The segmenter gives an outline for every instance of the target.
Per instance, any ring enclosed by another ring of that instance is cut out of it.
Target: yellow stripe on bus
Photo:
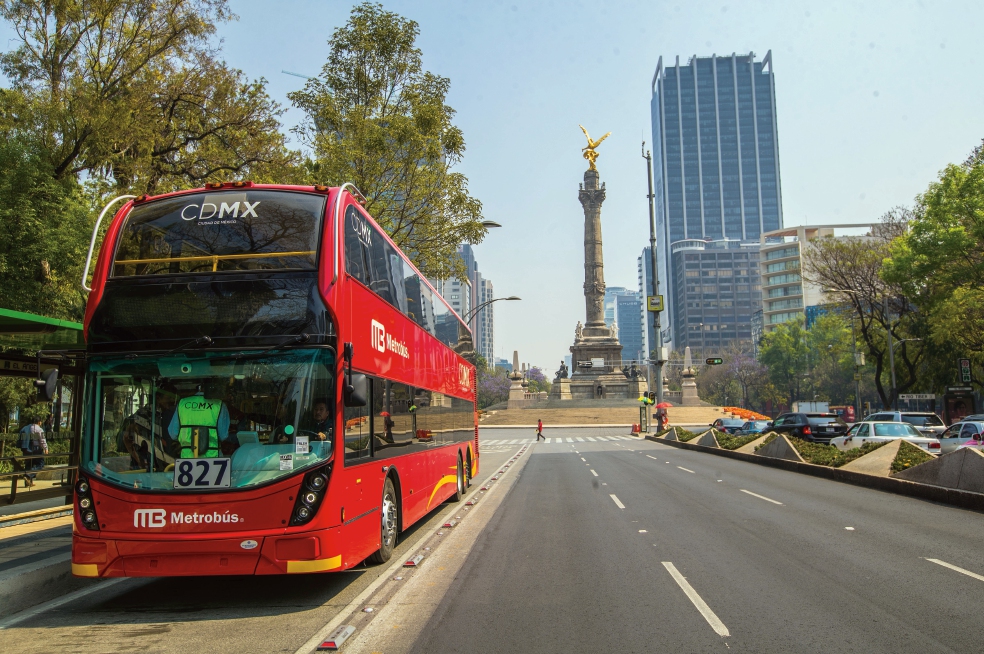
[[[444,476],[436,485],[429,499],[427,506],[429,508],[438,490],[444,485],[451,483],[457,483],[457,474]]]
[[[341,554],[332,558],[316,560],[287,561],[287,573],[300,573],[321,572],[335,569],[341,567]]]
[[[71,566],[72,574],[81,577],[99,577],[98,565],[94,564],[80,564],[72,563]]]

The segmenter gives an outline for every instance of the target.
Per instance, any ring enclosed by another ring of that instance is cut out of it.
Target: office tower
[[[626,295],[635,296],[636,292],[623,287],[612,286],[606,288],[603,302],[605,325],[609,327],[617,320],[621,331],[622,324],[617,317],[617,312],[616,303],[618,297]]]
[[[639,294],[634,292],[629,294],[621,294],[616,297],[616,318],[619,328],[619,339],[622,345],[622,361],[638,361],[645,358],[643,349],[642,326],[642,304]]]
[[[476,352],[490,362],[494,360],[494,305],[490,304],[480,309],[478,307],[494,298],[492,282],[483,277],[479,271],[472,246],[468,244],[462,244],[458,249],[468,274],[467,280],[454,279],[431,281],[440,295],[444,297],[458,315],[467,321],[472,332],[474,345]],[[443,328],[448,330],[457,329],[456,324],[451,326],[450,317],[436,319],[448,323]],[[440,333],[443,326],[439,324],[437,328]]]
[[[494,360],[494,305],[490,304],[476,311],[473,322],[475,348],[478,354],[490,362]],[[483,278],[480,273],[475,273],[474,289],[476,298],[475,306],[479,306],[494,299],[493,284],[488,280]]]
[[[660,57],[652,83],[652,109],[654,156],[658,161],[654,182],[661,279],[667,279],[667,309],[663,322],[671,327],[673,349],[680,351],[688,346],[708,348],[725,344],[718,333],[750,332],[750,314],[760,306],[760,293],[748,273],[743,291],[726,288],[729,284],[701,284],[699,291],[679,277],[686,269],[675,262],[679,252],[681,264],[714,262],[714,270],[730,270],[735,278],[739,270],[746,270],[763,233],[783,226],[772,55],[770,50],[762,61],[755,61],[755,54],[690,58],[686,65],[679,64],[664,68]],[[720,296],[715,293],[747,293],[752,311],[721,312],[722,302],[737,302],[739,297]],[[696,325],[723,324],[744,320],[744,329],[717,330],[715,337]],[[720,286],[712,291],[702,286]]]
[[[654,314],[646,310],[645,299],[652,294],[652,270],[651,247],[645,247],[637,260],[637,271],[640,300],[643,303],[640,328],[642,337],[642,349],[647,359],[656,346]],[[665,295],[665,276],[659,280],[659,294]],[[665,319],[661,323],[661,329],[666,332],[668,326]]]

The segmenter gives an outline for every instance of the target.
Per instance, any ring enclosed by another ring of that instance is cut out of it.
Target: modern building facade
[[[811,243],[820,238],[835,238],[835,229],[871,228],[875,224],[842,224],[792,227],[765,232],[761,237],[760,263],[761,267],[763,312],[762,321],[763,334],[772,331],[776,325],[793,320],[805,320],[811,307],[816,307],[825,301],[822,289],[804,279],[801,272],[803,257],[811,247]],[[854,236],[849,236],[843,238],[865,238]]]
[[[473,333],[473,340],[476,352],[488,361],[494,361],[494,303],[477,310],[480,305],[494,298],[493,286],[490,280],[484,278],[479,271],[472,246],[468,243],[458,247],[458,253],[461,257],[468,272],[468,278],[464,280],[453,278],[441,281],[431,281],[435,288],[448,302],[459,316],[468,319],[468,323]],[[448,329],[457,329],[457,323],[447,317]],[[438,332],[442,328],[438,325]]]
[[[672,329],[676,335],[675,348],[679,350],[689,346],[702,357],[718,355],[734,340],[752,341],[752,314],[761,307],[761,284],[759,268],[759,244],[731,240],[707,241],[695,239],[676,242],[671,249],[671,296],[677,307],[673,315]]]
[[[619,327],[619,339],[622,345],[622,361],[637,361],[648,358],[643,347],[643,336],[641,315],[642,311],[642,302],[638,293],[623,294],[616,297],[616,320]]]
[[[763,233],[783,227],[776,115],[775,85],[771,51],[759,62],[754,54],[725,56],[693,57],[683,66],[677,56],[675,66],[664,67],[660,57],[653,79],[651,107],[654,155],[658,162],[654,183],[658,236],[660,277],[667,280],[667,311],[664,322],[672,325],[672,347],[678,351],[692,344],[690,324],[693,315],[679,316],[692,301],[675,292],[684,282],[676,277],[674,248],[681,243],[705,242],[737,244],[741,252],[747,244],[758,244]],[[707,257],[713,254],[716,266],[718,246],[708,248]],[[731,263],[748,263],[748,259],[730,258]]]
[[[475,350],[487,361],[492,361],[494,357],[494,305],[490,304],[476,311],[472,324],[474,331]],[[494,298],[493,286],[490,280],[486,279],[476,272],[474,286],[474,294],[476,299],[475,306],[479,306],[484,303],[491,302]]]
[[[610,328],[617,320],[620,333],[622,326],[621,320],[617,318],[617,298],[621,296],[636,296],[637,292],[623,287],[610,286],[612,287],[606,287],[603,303],[605,324]]]

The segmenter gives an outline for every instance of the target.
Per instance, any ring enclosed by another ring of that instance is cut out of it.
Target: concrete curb
[[[764,457],[758,455],[696,445],[690,442],[668,441],[661,438],[648,437],[647,439],[674,447],[712,454],[840,482],[935,502],[984,513],[984,494],[936,486],[889,477],[882,477],[840,469],[787,460]]]
[[[71,506],[56,507],[6,516],[0,517],[0,528],[50,519],[56,518],[72,514],[75,509]]]
[[[14,568],[0,574],[0,616],[9,616],[24,610],[91,584],[101,580],[76,578],[71,573],[71,554],[66,552],[35,562]]]

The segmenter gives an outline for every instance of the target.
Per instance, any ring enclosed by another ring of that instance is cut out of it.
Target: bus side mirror
[[[58,372],[58,368],[51,368],[42,372],[34,382],[34,384],[37,389],[39,399],[45,402],[49,402],[53,401],[57,390]]]
[[[349,375],[348,383],[344,386],[344,397],[345,405],[349,407],[363,407],[367,405],[368,401],[368,379],[365,374],[354,373]]]

